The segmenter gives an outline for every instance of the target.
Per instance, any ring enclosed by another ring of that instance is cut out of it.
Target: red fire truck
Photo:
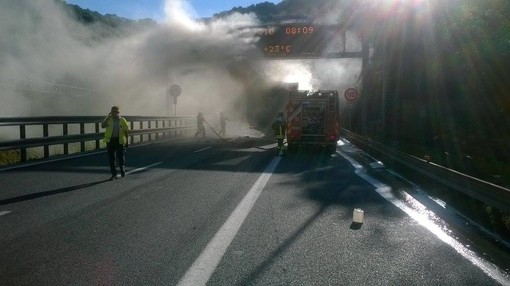
[[[336,144],[339,139],[340,126],[339,113],[339,102],[338,91],[334,90],[321,90],[313,92],[301,91],[290,91],[289,98],[286,108],[287,118],[287,143],[289,152],[295,151],[300,146],[312,146],[321,147],[332,153],[336,151]]]

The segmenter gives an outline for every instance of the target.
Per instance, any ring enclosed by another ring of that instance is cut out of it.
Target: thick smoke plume
[[[250,111],[259,110],[270,114],[282,106],[266,106],[272,102],[266,100],[273,87],[281,82],[299,82],[299,89],[335,89],[342,90],[356,83],[360,64],[356,61],[325,60],[313,61],[266,61],[255,47],[257,29],[249,28],[259,24],[255,16],[235,14],[206,24],[192,20],[192,9],[180,0],[167,0],[165,8],[166,20],[153,27],[128,33],[122,36],[107,38],[98,40],[102,27],[95,25],[86,26],[73,19],[53,0],[36,1],[22,0],[0,0],[0,116],[91,115],[102,115],[107,113],[111,105],[120,105],[122,113],[128,115],[171,115],[194,116],[199,110],[210,116],[223,111],[236,118],[245,119]],[[183,90],[175,109],[167,100],[167,88],[172,84],[179,84]],[[262,126],[268,122],[251,122]]]

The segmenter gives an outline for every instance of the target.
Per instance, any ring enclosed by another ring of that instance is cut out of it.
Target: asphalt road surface
[[[275,145],[272,139],[244,136],[221,140],[210,135],[207,139],[188,138],[127,148],[127,176],[110,182],[105,152],[0,172],[0,285],[510,285],[509,268],[498,266],[460,241],[454,232],[410,193],[403,192],[371,175],[360,158],[360,151],[346,141],[340,141],[336,153],[332,155],[319,152],[300,152],[284,157],[276,156]],[[353,211],[356,207],[365,211],[363,224],[353,224]]]

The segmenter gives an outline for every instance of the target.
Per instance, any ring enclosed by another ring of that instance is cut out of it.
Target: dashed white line
[[[206,247],[188,270],[181,279],[177,285],[180,286],[188,285],[193,286],[205,285],[216,268],[224,254],[236,235],[240,228],[268,181],[281,158],[277,157],[267,166],[263,173],[258,179],[242,200],[223,225],[207,245]]]
[[[0,211],[0,216],[6,215],[7,214],[12,212],[10,211]]]
[[[208,146],[210,147],[206,147],[195,151],[193,152],[196,153],[209,149],[213,147]]]
[[[143,167],[139,168],[126,172],[126,174],[131,174],[137,172],[142,171],[149,168],[162,164],[164,162],[159,162]]]

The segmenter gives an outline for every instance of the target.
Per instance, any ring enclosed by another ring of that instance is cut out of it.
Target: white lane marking
[[[200,152],[208,149],[213,148],[209,146],[210,147],[207,147],[194,151],[194,153]]]
[[[384,198],[408,214],[413,219],[439,238],[441,240],[452,247],[457,252],[492,278],[503,285],[510,285],[510,280],[505,276],[504,272],[495,265],[479,257],[472,251],[460,243],[450,236],[436,224],[427,217],[422,215],[410,208],[394,196],[391,192],[391,187],[368,175],[364,170],[363,166],[343,152],[339,152],[341,156],[348,160],[356,169],[355,173],[375,187],[377,192]],[[413,200],[413,205],[420,205],[425,209],[427,208],[407,193],[403,192],[408,200]]]
[[[164,162],[159,162],[143,167],[139,168],[126,172],[126,174],[131,174],[137,172],[142,171],[155,166],[162,164]]]
[[[205,285],[216,268],[224,254],[236,235],[240,228],[268,181],[282,157],[276,157],[266,168],[263,173],[258,179],[239,204],[226,221],[210,241],[202,252],[181,279],[177,285],[180,286],[188,285],[193,286]]]
[[[0,216],[10,213],[12,212],[10,211],[0,211]]]

